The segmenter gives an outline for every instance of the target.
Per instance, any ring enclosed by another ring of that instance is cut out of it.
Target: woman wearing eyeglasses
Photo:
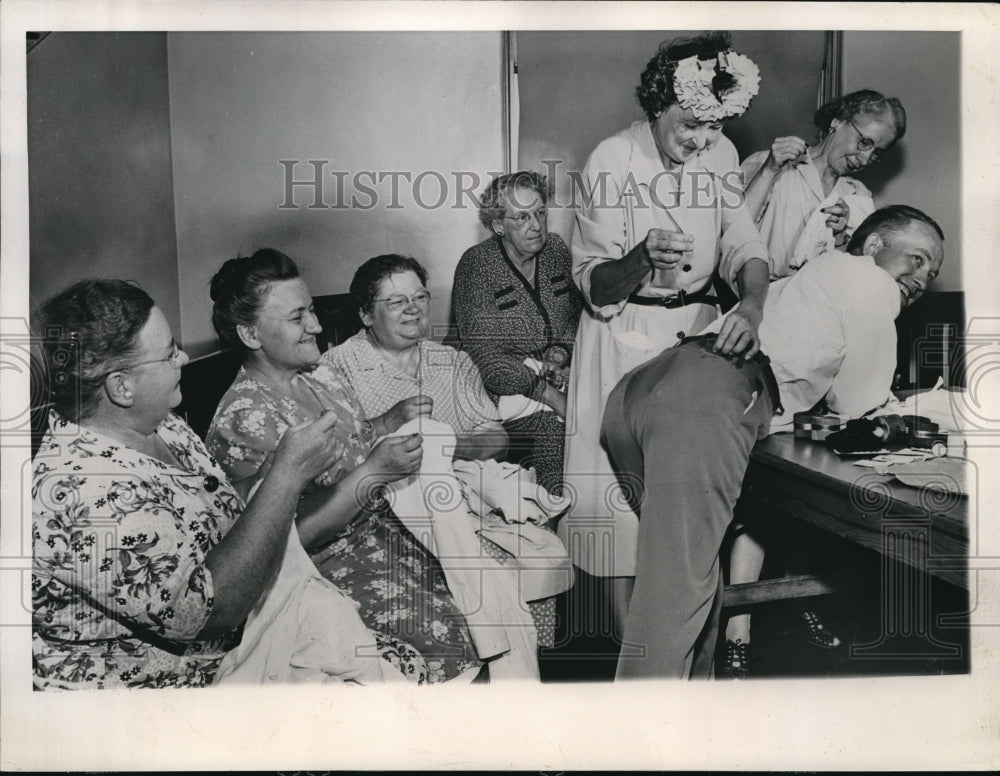
[[[427,273],[415,259],[395,254],[388,254],[368,259],[356,272],[350,286],[350,292],[358,306],[364,328],[357,334],[323,355],[323,361],[341,373],[351,386],[368,416],[377,416],[401,401],[419,402],[421,412],[450,425],[458,435],[455,457],[482,460],[502,457],[506,451],[508,438],[500,422],[496,406],[485,391],[479,372],[467,354],[429,339],[429,313],[430,295],[426,287]]]
[[[825,103],[813,117],[821,139],[812,147],[796,136],[777,138],[769,151],[755,152],[741,164],[746,178],[746,202],[768,247],[771,280],[789,276],[811,259],[830,250],[844,248],[858,225],[875,210],[871,192],[852,175],[877,162],[906,132],[906,114],[898,99],[885,97],[874,90],[860,90]],[[733,526],[729,565],[730,584],[749,583],[760,578],[765,552],[761,539],[739,522]],[[752,675],[751,642],[751,614],[731,616],[726,626],[726,647],[720,674],[732,678],[745,678]],[[809,645],[835,650],[842,642],[823,622],[817,610],[810,608],[798,611],[798,631]],[[789,574],[808,564],[815,548],[800,544],[787,560]]]
[[[491,396],[496,399],[513,449],[526,451],[521,465],[535,468],[538,483],[557,494],[561,489],[566,407],[565,391],[582,300],[572,280],[572,262],[569,249],[559,235],[548,232],[547,219],[548,186],[545,177],[533,172],[523,171],[496,177],[480,196],[479,220],[493,235],[465,252],[456,267],[452,291],[452,308],[461,348],[472,357]]]
[[[429,683],[458,679],[471,680],[481,668],[463,616],[447,587],[440,565],[375,496],[377,488],[404,478],[420,468],[423,442],[419,434],[375,440],[398,429],[403,423],[429,410],[421,396],[393,403],[383,413],[364,413],[355,393],[328,364],[321,363],[315,336],[322,331],[312,309],[312,298],[292,259],[274,249],[262,249],[250,256],[228,260],[212,279],[213,323],[224,346],[243,352],[243,366],[221,402],[207,434],[207,446],[237,486],[252,484],[266,471],[269,459],[290,426],[326,413],[337,418],[329,433],[338,455],[310,479],[299,502],[295,523],[299,538],[320,572],[356,603],[364,624],[402,637],[425,657]]]
[[[241,641],[243,624],[273,577],[283,573],[283,557],[298,498],[310,479],[335,463],[341,452],[329,435],[331,415],[289,426],[273,454],[269,471],[246,504],[190,427],[170,411],[181,401],[179,380],[188,356],[175,345],[166,317],[142,288],[121,280],[85,280],[48,299],[37,314],[53,404],[48,431],[36,453],[32,484],[33,540],[33,668],[35,688],[88,689],[135,687],[193,687],[213,684]],[[314,666],[365,682],[400,676],[394,666],[408,673],[424,663],[411,647],[368,632],[348,600],[315,579],[327,595],[326,620],[304,624],[307,630],[333,624],[341,639],[309,641]],[[359,650],[376,646],[386,661],[359,657]],[[284,669],[277,649],[270,669],[287,679]],[[293,634],[285,644],[306,645]]]
[[[811,147],[801,138],[793,136],[775,138],[770,150],[753,153],[741,163],[746,182],[746,203],[769,250],[771,280],[787,276],[812,258],[831,249],[846,246],[854,229],[875,210],[871,192],[852,176],[876,162],[906,133],[906,114],[898,99],[885,97],[876,91],[862,89],[826,103],[815,113],[814,122],[819,131],[819,142]]]
[[[457,444],[452,457],[477,460],[504,459],[509,440],[496,406],[485,389],[479,370],[468,354],[428,338],[430,297],[426,287],[427,273],[416,260],[391,253],[367,260],[356,272],[349,289],[359,307],[364,330],[323,354],[323,361],[333,367],[352,388],[368,417],[375,416],[403,400],[419,401],[421,413],[450,426],[455,431]],[[548,597],[528,603],[538,634],[538,644],[551,645],[554,637],[554,598]],[[485,538],[481,548],[502,566],[516,562],[512,555]]]

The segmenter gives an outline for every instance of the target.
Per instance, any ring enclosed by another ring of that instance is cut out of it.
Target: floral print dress
[[[334,541],[310,554],[320,573],[354,601],[365,624],[411,644],[424,656],[429,682],[437,683],[477,671],[480,666],[465,620],[448,589],[440,565],[388,509],[375,507],[362,511]],[[242,368],[221,402],[207,434],[207,445],[234,482],[255,476],[265,457],[275,450],[281,437],[290,426],[313,418],[313,413],[255,379]],[[298,374],[325,410],[336,412],[339,421],[332,430],[343,450],[338,463],[315,479],[313,490],[331,487],[366,460],[374,441],[364,434],[362,411],[354,396],[328,366],[320,364],[313,372]]]
[[[97,689],[117,687],[187,687],[211,685],[225,654],[240,642],[242,626],[215,641],[196,640],[214,607],[212,576],[204,561],[208,552],[225,536],[242,512],[244,504],[196,434],[179,418],[171,414],[155,430],[180,464],[174,467],[130,448],[109,437],[51,413],[48,431],[35,457],[32,486],[33,512],[33,660],[35,689]],[[376,632],[379,655],[415,682],[426,676],[422,658],[408,645]]]
[[[242,510],[242,502],[194,433],[177,416],[168,416],[156,431],[180,463],[179,469],[127,447],[110,438],[51,413],[49,429],[35,457],[32,486],[33,512],[33,658],[36,689],[71,688],[198,686],[210,684],[224,654],[239,642],[239,629],[213,642],[196,640],[213,608],[213,583],[204,556],[226,534]]]

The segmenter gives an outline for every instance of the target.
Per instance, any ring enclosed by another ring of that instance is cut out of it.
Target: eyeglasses
[[[522,212],[515,216],[503,216],[504,219],[514,221],[517,227],[522,228],[528,225],[533,216],[540,224],[547,222],[547,208],[541,208],[533,212]]]
[[[858,149],[863,152],[871,152],[869,164],[873,164],[881,159],[884,152],[884,150],[876,147],[875,141],[861,132],[854,122],[850,119],[845,120],[851,125],[857,133],[859,137],[857,144]]]
[[[387,298],[371,300],[374,302],[385,302],[388,309],[393,312],[397,312],[401,311],[411,304],[415,304],[421,307],[425,306],[429,303],[431,296],[429,292],[425,291],[420,291],[411,296],[399,295]]]
[[[171,343],[172,352],[167,357],[145,361],[134,364],[128,368],[134,368],[145,365],[163,362],[167,362],[173,367],[179,367],[183,351],[180,350],[175,342]]]

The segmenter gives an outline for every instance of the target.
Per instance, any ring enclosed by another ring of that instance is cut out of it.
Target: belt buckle
[[[680,290],[675,296],[669,299],[669,303],[673,306],[686,306],[686,298],[687,294],[684,290]]]

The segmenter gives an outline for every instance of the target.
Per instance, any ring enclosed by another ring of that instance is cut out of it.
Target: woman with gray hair
[[[83,280],[44,303],[36,319],[52,389],[49,428],[35,457],[32,486],[33,550],[33,663],[35,688],[79,689],[206,686],[217,680],[229,653],[240,645],[244,623],[280,568],[300,493],[309,481],[338,460],[341,450],[329,432],[337,419],[333,412],[289,427],[275,450],[269,471],[246,503],[189,426],[170,411],[181,401],[180,374],[188,358],[175,342],[165,315],[142,288],[121,280]],[[378,647],[377,655],[402,670],[426,671],[422,659],[411,646],[368,631],[346,599],[331,622],[350,642],[343,651],[320,656],[355,672],[354,677],[375,682],[399,672],[358,655],[365,646]]]
[[[747,205],[768,248],[771,280],[787,276],[810,259],[835,248],[844,249],[854,229],[875,209],[871,193],[854,175],[879,161],[906,132],[906,113],[898,99],[885,97],[877,91],[863,89],[831,100],[819,108],[813,118],[820,140],[812,146],[797,136],[777,137],[769,149],[752,154],[741,164],[746,181]]]
[[[566,406],[565,387],[583,300],[572,281],[570,251],[559,235],[547,232],[547,204],[549,193],[546,178],[534,172],[524,171],[496,177],[480,195],[479,219],[492,235],[466,251],[457,265],[452,292],[452,307],[459,345],[477,364],[486,388],[498,403],[512,450],[525,453],[522,463],[535,468],[539,484],[554,492],[561,492]]]

